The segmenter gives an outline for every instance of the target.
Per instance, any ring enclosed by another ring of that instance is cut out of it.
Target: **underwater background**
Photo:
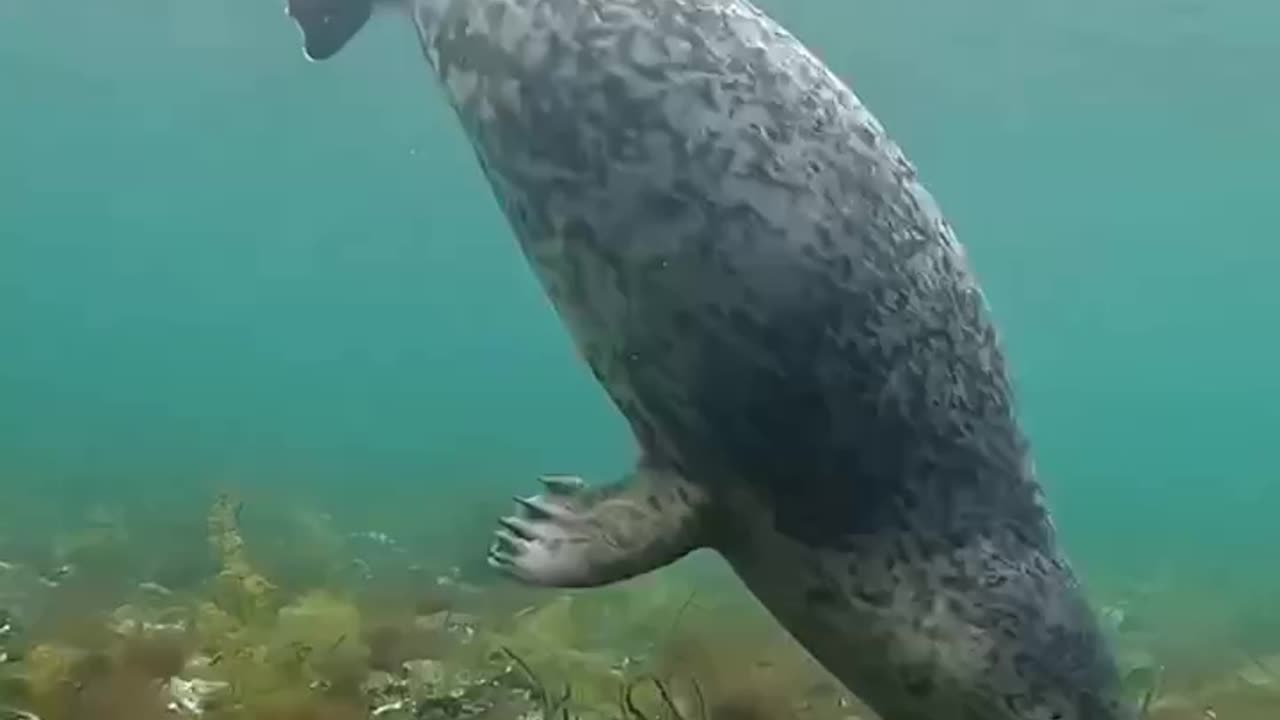
[[[527,590],[493,579],[482,562],[493,520],[543,472],[568,472],[606,483],[625,473],[634,455],[624,424],[578,356],[518,249],[406,23],[379,17],[334,61],[306,63],[295,28],[274,0],[116,0],[98,3],[0,0],[0,704],[51,718],[110,720],[170,715],[269,718],[460,717],[570,712],[537,689],[575,682],[575,714],[616,718],[618,702],[590,699],[637,664],[703,683],[646,695],[649,717],[873,717],[825,683],[714,557],[701,555],[622,587],[589,594]],[[761,3],[847,80],[913,161],[968,248],[1004,336],[1040,472],[1067,549],[1116,640],[1135,695],[1153,718],[1280,719],[1280,338],[1276,190],[1280,185],[1280,4],[1268,1],[768,0]],[[757,678],[756,656],[796,658],[770,682]]]

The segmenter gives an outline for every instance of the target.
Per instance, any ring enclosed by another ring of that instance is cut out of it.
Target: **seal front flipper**
[[[705,492],[676,473],[643,465],[622,482],[596,489],[588,488],[579,477],[543,476],[544,493],[531,498],[517,498],[518,514],[502,518],[489,554],[490,565],[528,584],[556,587],[592,587],[619,581],[665,566],[704,544]]]
[[[362,28],[372,15],[374,0],[287,0],[287,13],[302,30],[305,56],[312,60],[324,60],[336,54]]]

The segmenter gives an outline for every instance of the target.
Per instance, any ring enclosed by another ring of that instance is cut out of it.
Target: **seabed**
[[[497,578],[483,566],[483,546],[463,557],[406,546],[383,532],[343,532],[328,514],[292,508],[262,510],[268,521],[242,528],[242,505],[233,495],[221,495],[208,506],[204,522],[129,524],[121,512],[98,508],[71,532],[19,541],[0,532],[0,720],[365,720],[772,720],[875,720],[875,716],[834,682],[733,583],[711,584],[665,570],[612,588],[570,592],[529,589]],[[1137,592],[1097,604],[1116,645],[1134,702],[1150,720],[1277,720],[1280,716],[1280,648],[1202,647],[1174,641],[1180,629],[1143,616],[1153,599]]]

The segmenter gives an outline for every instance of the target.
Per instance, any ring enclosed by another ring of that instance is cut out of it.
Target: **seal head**
[[[324,60],[336,54],[355,36],[373,14],[374,0],[288,0],[287,13],[299,27],[303,36],[303,47],[307,58],[314,61]]]

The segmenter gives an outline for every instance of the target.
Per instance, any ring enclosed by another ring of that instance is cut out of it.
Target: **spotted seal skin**
[[[518,513],[501,519],[489,562],[525,582],[562,587],[599,586],[651,571],[703,546],[720,551],[755,595],[821,663],[887,720],[1117,720],[1133,716],[1121,699],[1115,664],[1056,540],[1019,423],[998,337],[962,247],[908,161],[850,89],[786,31],[744,0],[404,0],[427,59],[450,98],[515,234],[590,367],[633,429],[642,459],[623,482],[592,489],[576,477],[546,476],[542,495],[518,499]],[[290,0],[312,59],[335,55],[369,17],[368,0]]]

